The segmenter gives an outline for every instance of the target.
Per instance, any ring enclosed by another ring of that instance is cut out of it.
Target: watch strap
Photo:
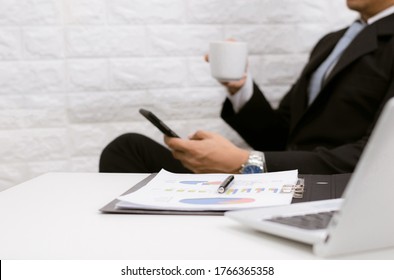
[[[254,166],[259,167],[262,171],[263,172],[267,172],[265,157],[264,153],[259,151],[250,151],[249,156],[247,162],[246,162],[241,166],[240,173],[243,173],[243,170],[248,166]]]

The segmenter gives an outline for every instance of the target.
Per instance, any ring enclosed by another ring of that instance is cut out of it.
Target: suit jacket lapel
[[[333,49],[346,30],[339,31],[332,39],[321,46],[319,48],[313,56],[308,64],[303,71],[299,83],[299,84],[301,90],[297,93],[302,94],[295,98],[293,105],[297,110],[293,109],[293,118],[291,128],[292,133],[303,117],[308,114],[309,109],[317,105],[320,102],[315,102],[323,96],[330,93],[325,91],[324,90],[329,82],[330,83],[336,76],[353,62],[362,56],[377,49],[378,45],[378,36],[394,35],[394,15],[392,15],[366,27],[354,40],[345,51],[337,64],[327,78],[323,86],[322,91],[316,98],[316,100],[309,107],[306,102],[308,93],[309,79],[313,71],[320,65]]]
[[[366,27],[354,40],[344,52],[339,60],[323,84],[322,91],[323,91],[325,86],[339,73],[343,70],[353,62],[362,56],[377,49],[378,46],[377,41],[377,35],[376,26],[372,25]]]
[[[338,32],[327,42],[316,50],[316,54],[313,55],[308,63],[304,69],[302,75],[307,77],[315,71],[328,56],[329,55],[345,32],[346,31],[345,29]]]
[[[393,14],[370,25],[365,28],[354,40],[345,51],[334,68],[325,81],[322,90],[324,89],[324,86],[328,84],[334,77],[348,66],[357,59],[366,54],[373,51],[378,48],[378,36],[393,35],[394,33],[394,14]]]

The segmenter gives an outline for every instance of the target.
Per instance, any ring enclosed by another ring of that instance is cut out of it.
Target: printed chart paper
[[[298,170],[279,172],[252,174],[237,174],[232,182],[223,194],[219,194],[217,190],[221,183],[227,178],[229,174],[177,174],[162,170],[147,185],[135,192],[122,196],[118,197],[117,208],[143,209],[197,211],[223,211],[248,208],[290,204],[293,196],[293,192],[289,190],[289,185],[296,185],[298,178]]]

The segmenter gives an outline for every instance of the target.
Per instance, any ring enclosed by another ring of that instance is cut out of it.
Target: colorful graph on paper
[[[246,188],[240,187],[242,188],[230,188],[224,192],[224,195],[248,194],[259,194],[263,192],[270,192],[275,193],[279,192],[281,188],[277,187],[266,187]],[[209,193],[213,190],[193,188],[195,189],[185,188],[170,187],[163,190],[166,192],[191,193]]]
[[[122,207],[128,203],[132,207],[142,207],[152,209],[185,210],[229,210],[234,209],[289,204],[291,201],[292,193],[284,193],[280,191],[284,185],[295,184],[299,175],[296,170],[290,171],[260,174],[236,175],[234,181],[222,195],[217,192],[219,186],[229,174],[175,174],[162,170],[144,187],[137,191],[121,197],[117,199],[122,200]]]

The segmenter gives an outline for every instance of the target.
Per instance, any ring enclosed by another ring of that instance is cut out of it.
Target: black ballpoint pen
[[[221,194],[225,192],[228,187],[234,179],[234,175],[231,175],[227,177],[220,185],[217,191]]]

